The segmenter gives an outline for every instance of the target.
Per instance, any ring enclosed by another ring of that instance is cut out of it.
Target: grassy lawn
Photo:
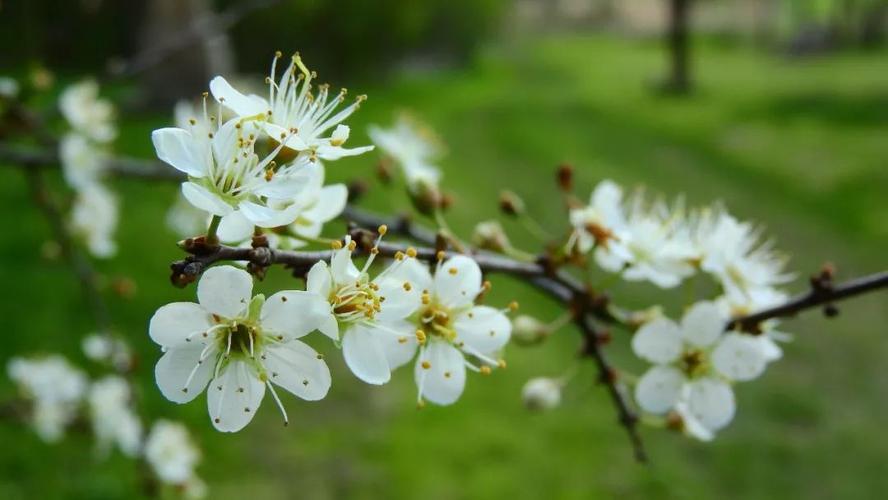
[[[487,498],[863,498],[888,488],[886,418],[888,300],[884,292],[846,304],[839,319],[827,322],[815,312],[786,324],[796,339],[760,382],[738,386],[738,418],[713,444],[699,444],[668,433],[644,429],[652,464],[637,466],[604,391],[596,387],[593,367],[581,364],[560,408],[543,416],[523,411],[518,394],[525,379],[538,375],[557,375],[574,364],[578,337],[568,329],[537,349],[508,348],[509,369],[488,378],[470,377],[464,398],[454,407],[415,410],[412,374],[407,368],[382,388],[364,386],[351,376],[331,346],[321,343],[334,371],[334,386],[328,399],[316,404],[286,398],[292,424],[285,429],[268,403],[245,432],[220,436],[209,424],[203,397],[185,407],[167,403],[153,385],[153,365],[159,354],[146,335],[148,317],[161,303],[193,299],[194,289],[178,290],[167,285],[167,264],[180,255],[161,221],[177,187],[116,180],[125,208],[119,235],[120,258],[99,264],[108,277],[127,275],[139,285],[134,299],[111,298],[116,322],[141,355],[140,376],[145,415],[188,421],[206,453],[200,472],[210,485],[213,498]],[[843,277],[885,268],[888,242],[888,53],[875,53],[793,62],[737,49],[702,46],[695,63],[701,91],[689,100],[657,97],[648,86],[662,70],[663,55],[655,45],[607,39],[560,38],[490,48],[471,69],[451,73],[400,77],[383,85],[349,86],[371,96],[352,123],[357,145],[368,122],[389,123],[393,108],[414,109],[439,131],[450,148],[442,167],[458,202],[448,216],[455,228],[468,232],[474,220],[496,217],[496,196],[505,187],[520,193],[545,226],[561,232],[566,224],[552,179],[553,166],[566,161],[578,167],[577,183],[584,192],[605,176],[627,185],[642,184],[671,197],[683,192],[693,204],[721,198],[736,215],[765,222],[802,277],[793,285],[801,291],[805,276],[827,259],[836,262]],[[3,366],[14,352],[60,351],[80,362],[79,337],[93,328],[75,283],[62,263],[43,261],[38,250],[49,234],[45,223],[29,205],[23,179],[13,171],[0,171],[0,193],[4,219],[1,311],[7,325],[0,357]],[[138,477],[130,462],[115,455],[106,460],[90,455],[86,438],[71,437],[59,446],[44,445],[34,434],[6,424],[0,427],[0,498],[124,498]],[[119,151],[150,157],[149,131],[165,122],[165,117],[127,117]],[[558,310],[531,290],[500,280],[491,302],[518,299],[526,312],[550,319]],[[328,170],[332,180],[370,178],[374,157],[339,161]],[[613,294],[632,306],[675,301],[651,287],[617,287]],[[403,195],[374,184],[365,205],[379,210],[405,207]],[[642,369],[626,352],[627,338],[616,338],[612,356],[632,372]],[[260,288],[271,290],[293,282],[277,268]],[[527,248],[533,241],[511,224],[514,240]],[[0,380],[0,398],[14,392],[6,378]]]

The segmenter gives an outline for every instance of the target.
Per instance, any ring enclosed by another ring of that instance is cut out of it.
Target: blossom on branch
[[[286,424],[288,418],[272,383],[305,400],[319,400],[326,396],[331,383],[329,370],[321,355],[298,339],[317,329],[326,316],[328,304],[321,296],[301,291],[280,291],[266,298],[261,294],[252,296],[253,279],[246,271],[230,266],[217,266],[206,271],[199,282],[197,292],[199,303],[178,302],[162,306],[150,320],[149,335],[165,351],[155,368],[157,384],[164,396],[175,403],[185,403],[194,399],[208,386],[208,410],[215,428],[224,432],[237,432],[251,421],[263,398],[266,388],[270,390],[283,415]]]
[[[210,83],[210,90],[215,99],[245,120],[256,120],[270,138],[289,149],[313,159],[335,160],[348,156],[354,156],[372,150],[372,145],[350,149],[342,147],[348,138],[350,129],[341,123],[360,107],[366,96],[359,95],[353,103],[338,111],[338,107],[345,101],[347,91],[343,89],[331,99],[329,84],[319,85],[315,94],[312,82],[318,75],[306,68],[299,54],[293,55],[290,63],[279,80],[276,73],[277,61],[283,56],[278,51],[273,61],[270,74],[266,79],[269,89],[268,100],[256,95],[244,95],[233,87],[221,76],[215,77]],[[328,131],[335,127],[328,136]]]
[[[186,427],[180,423],[160,419],[154,423],[145,441],[144,452],[145,459],[151,466],[159,480],[164,483],[185,487],[191,482],[197,479],[194,469],[201,459],[200,451],[193,442]]]
[[[59,96],[59,107],[63,115],[76,132],[98,143],[106,143],[112,141],[117,135],[117,129],[113,122],[114,116],[114,107],[110,101],[98,97],[99,90],[98,85],[94,80],[85,80],[67,87]]]
[[[94,433],[101,451],[107,452],[113,444],[124,454],[131,457],[137,456],[141,452],[142,430],[142,424],[138,417],[133,411],[131,403],[132,396],[130,387],[126,380],[121,377],[112,375],[104,377],[91,385],[88,396],[89,410]]]
[[[100,258],[108,258],[116,254],[117,248],[114,237],[118,222],[119,203],[116,195],[100,184],[95,183],[84,187],[78,191],[71,211],[70,226],[73,233],[84,241],[91,254]]]

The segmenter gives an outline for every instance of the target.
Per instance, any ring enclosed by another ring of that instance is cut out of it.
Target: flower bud
[[[513,321],[512,339],[516,344],[527,346],[537,344],[541,342],[551,333],[548,326],[535,318],[527,315],[519,315]]]
[[[441,204],[441,194],[436,184],[423,180],[416,180],[412,182],[408,182],[408,193],[415,208],[421,213],[428,215],[434,213],[436,209],[440,208]]]
[[[523,200],[516,194],[510,191],[501,191],[499,202],[500,210],[504,213],[513,216],[519,215],[524,213],[525,207]]]
[[[475,226],[472,237],[473,243],[480,248],[500,252],[504,251],[511,246],[504,230],[498,221],[491,220],[479,223]]]
[[[538,377],[529,380],[522,389],[522,399],[526,408],[533,411],[541,411],[553,409],[559,405],[561,401],[561,383],[555,379],[543,377]]]
[[[566,193],[570,193],[573,188],[573,167],[568,164],[563,164],[558,167],[557,174],[557,181],[561,190]]]

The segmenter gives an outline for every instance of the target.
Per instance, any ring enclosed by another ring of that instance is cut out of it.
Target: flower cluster
[[[331,161],[369,151],[373,146],[345,148],[350,128],[343,123],[367,97],[361,95],[351,104],[339,110],[346,97],[345,89],[332,97],[328,85],[313,86],[317,75],[307,69],[297,53],[281,76],[277,76],[277,62],[282,57],[279,52],[275,57],[267,83],[269,87],[268,99],[240,93],[221,76],[210,81],[211,94],[221,105],[218,117],[207,114],[205,98],[202,116],[189,118],[187,125],[153,131],[152,138],[159,159],[189,176],[182,186],[182,195],[199,211],[196,216],[173,214],[172,219],[177,226],[188,228],[190,217],[212,218],[210,235],[226,242],[239,243],[249,240],[256,230],[267,233],[272,246],[297,247],[319,236],[324,223],[339,215],[344,207],[347,192],[344,185],[323,186],[324,170],[321,160]],[[222,108],[234,115],[223,121]],[[181,117],[186,108],[179,106],[176,114]]]
[[[70,128],[59,143],[59,152],[65,180],[76,193],[70,221],[71,230],[82,238],[90,252],[97,257],[110,257],[116,253],[114,235],[118,222],[119,203],[116,196],[101,182],[107,169],[107,162],[110,157],[109,144],[115,139],[117,132],[114,122],[114,108],[110,101],[98,97],[99,89],[95,81],[87,80],[70,86],[61,93],[58,105]]]
[[[86,392],[88,384],[85,374],[71,365],[66,359],[58,355],[53,355],[42,358],[27,359],[23,358],[13,358],[8,365],[8,375],[19,387],[23,395],[34,404],[30,416],[35,430],[42,439],[48,442],[56,442],[63,436],[65,428],[76,418],[80,403]]]
[[[250,422],[268,389],[287,422],[288,416],[274,386],[310,401],[324,398],[332,382],[324,357],[299,339],[316,330],[341,347],[346,364],[360,380],[374,385],[389,382],[393,370],[416,358],[414,371],[421,405],[425,400],[444,405],[454,403],[464,390],[466,368],[483,373],[505,365],[496,355],[510,339],[511,325],[503,311],[474,304],[486,287],[477,264],[466,256],[440,257],[433,275],[411,249],[397,255],[385,269],[372,278],[368,272],[379,250],[375,245],[361,269],[351,259],[357,245],[348,237],[337,243],[329,263],[320,260],[308,271],[305,290],[284,290],[267,297],[252,294],[252,276],[233,266],[217,266],[205,272],[198,285],[198,303],[174,303],[161,307],[150,320],[149,335],[165,351],[155,369],[158,386],[167,399],[181,404],[192,400],[207,387],[209,415],[219,431],[236,432]],[[381,226],[380,237],[387,231]]]
[[[718,287],[717,295],[710,300],[698,302],[689,307],[679,324],[659,314],[649,315],[633,338],[632,347],[637,356],[654,364],[639,380],[635,392],[637,402],[646,412],[671,415],[670,422],[696,438],[708,440],[733,418],[735,404],[731,383],[755,379],[763,372],[767,364],[781,357],[781,349],[774,341],[787,339],[787,335],[777,331],[775,320],[762,323],[760,335],[750,335],[725,330],[731,318],[783,302],[787,296],[779,287],[793,277],[784,270],[786,258],[774,251],[771,241],[761,243],[760,232],[751,224],[738,221],[720,205],[687,211],[679,202],[672,209],[662,202],[647,203],[639,192],[625,201],[621,187],[610,181],[603,181],[594,189],[588,205],[574,207],[569,214],[573,230],[567,245],[570,251],[581,254],[593,252],[598,266],[629,281],[648,281],[662,288],[673,288],[697,273],[708,274]]]
[[[183,490],[187,498],[201,498],[205,496],[206,487],[194,470],[201,458],[200,451],[193,442],[185,426],[177,422],[161,419],[155,422],[145,441],[144,450],[144,458],[152,468],[161,482],[175,486]]]

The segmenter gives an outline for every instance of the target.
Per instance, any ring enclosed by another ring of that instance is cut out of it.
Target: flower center
[[[690,378],[694,378],[705,374],[709,368],[709,363],[705,352],[698,349],[693,349],[684,352],[679,361],[680,369]]]
[[[229,326],[218,331],[216,338],[220,351],[233,356],[252,357],[261,340],[261,333],[258,327],[249,325],[241,322],[234,322]]]
[[[430,334],[451,342],[456,340],[457,334],[452,324],[452,320],[453,314],[451,310],[435,302],[431,302],[420,310],[420,319],[425,326],[424,330]]]
[[[359,279],[355,283],[343,286],[331,293],[330,300],[334,306],[333,310],[339,322],[353,322],[363,320],[373,320],[380,309],[384,298],[378,295],[379,287],[374,283],[368,282],[364,279]]]

